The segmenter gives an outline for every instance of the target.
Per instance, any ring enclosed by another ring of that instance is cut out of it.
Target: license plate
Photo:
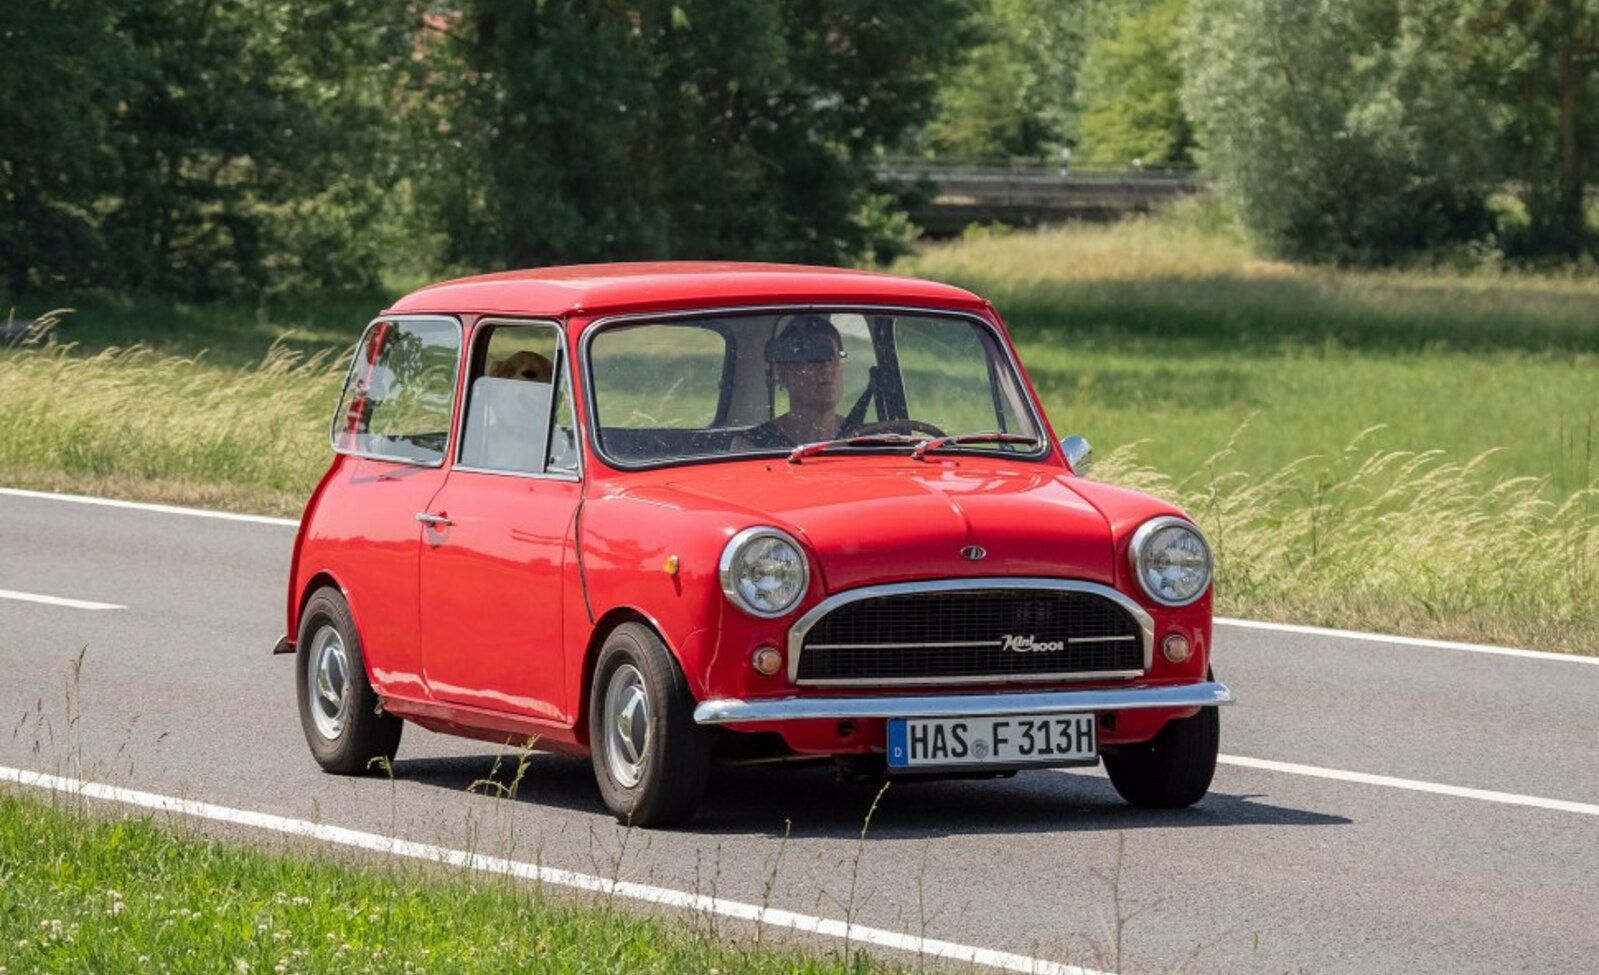
[[[1090,713],[1056,715],[1015,715],[999,717],[928,718],[890,719],[888,723],[888,764],[890,768],[916,768],[920,767],[1092,763],[1097,761],[1096,717]]]

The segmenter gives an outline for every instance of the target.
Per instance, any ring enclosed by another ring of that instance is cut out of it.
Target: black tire
[[[604,802],[622,824],[649,828],[680,825],[691,819],[703,798],[711,761],[711,741],[708,732],[693,721],[694,700],[674,658],[656,634],[640,624],[626,623],[617,627],[607,638],[598,656],[589,693],[589,744],[596,777]],[[615,748],[609,742],[607,694],[615,680],[618,695],[640,697],[647,711],[642,744],[635,735],[622,745],[620,722]],[[638,763],[628,763],[627,748],[638,752]]]
[[[302,728],[314,759],[327,772],[349,775],[366,773],[379,768],[395,757],[404,724],[400,718],[378,711],[379,699],[368,680],[360,636],[343,596],[337,589],[327,587],[317,590],[308,601],[301,618],[296,654],[296,692]],[[322,655],[324,642],[336,636],[342,650],[345,679],[333,695],[338,698],[337,715],[329,715],[324,709],[320,725],[310,693],[313,652]],[[329,724],[336,721],[336,729],[330,733]]]
[[[1219,751],[1219,708],[1205,707],[1192,717],[1171,721],[1149,742],[1105,753],[1104,762],[1113,785],[1122,798],[1134,806],[1152,808],[1178,808],[1192,805],[1205,796],[1213,777]]]

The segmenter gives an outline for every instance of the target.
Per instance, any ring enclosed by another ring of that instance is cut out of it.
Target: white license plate
[[[1092,713],[1072,714],[890,719],[888,723],[888,764],[890,768],[915,768],[919,767],[1091,763],[1097,761],[1096,718]]]

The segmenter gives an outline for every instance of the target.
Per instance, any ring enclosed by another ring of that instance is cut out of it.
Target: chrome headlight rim
[[[1171,515],[1163,515],[1146,520],[1133,534],[1128,551],[1130,566],[1140,592],[1156,603],[1166,607],[1177,608],[1188,606],[1198,601],[1209,591],[1214,579],[1214,557],[1208,541],[1196,524],[1187,518]],[[1205,557],[1205,582],[1190,597],[1180,600],[1173,600],[1151,591],[1145,582],[1145,546],[1156,533],[1168,527],[1177,527],[1188,531],[1199,541]]]
[[[731,603],[747,614],[764,619],[776,619],[790,614],[802,601],[809,589],[810,579],[809,558],[804,548],[793,535],[776,527],[768,526],[754,526],[735,533],[723,548],[719,561],[719,578],[723,593]],[[801,567],[801,579],[795,598],[788,604],[779,610],[766,610],[750,605],[739,590],[734,572],[736,557],[746,545],[763,538],[774,538],[788,544],[798,553]]]

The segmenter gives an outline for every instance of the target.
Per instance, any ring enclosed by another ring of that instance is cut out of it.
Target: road
[[[310,760],[296,719],[291,659],[267,654],[282,628],[282,587],[294,532],[288,528],[0,494],[0,765],[47,772],[702,893],[1115,972],[1222,972],[1593,973],[1599,961],[1599,666],[1220,627],[1215,666],[1241,702],[1223,712],[1223,763],[1209,798],[1186,812],[1140,812],[1121,804],[1100,771],[1028,772],[1008,781],[894,785],[883,797],[863,844],[859,833],[876,790],[837,783],[823,770],[722,769],[713,779],[702,815],[689,831],[624,834],[602,808],[586,761],[534,755],[513,800],[473,785],[495,769],[493,746],[407,729],[392,780],[327,777]],[[1246,766],[1251,758],[1584,804],[1550,809]],[[124,608],[105,609],[17,598],[21,594]]]

